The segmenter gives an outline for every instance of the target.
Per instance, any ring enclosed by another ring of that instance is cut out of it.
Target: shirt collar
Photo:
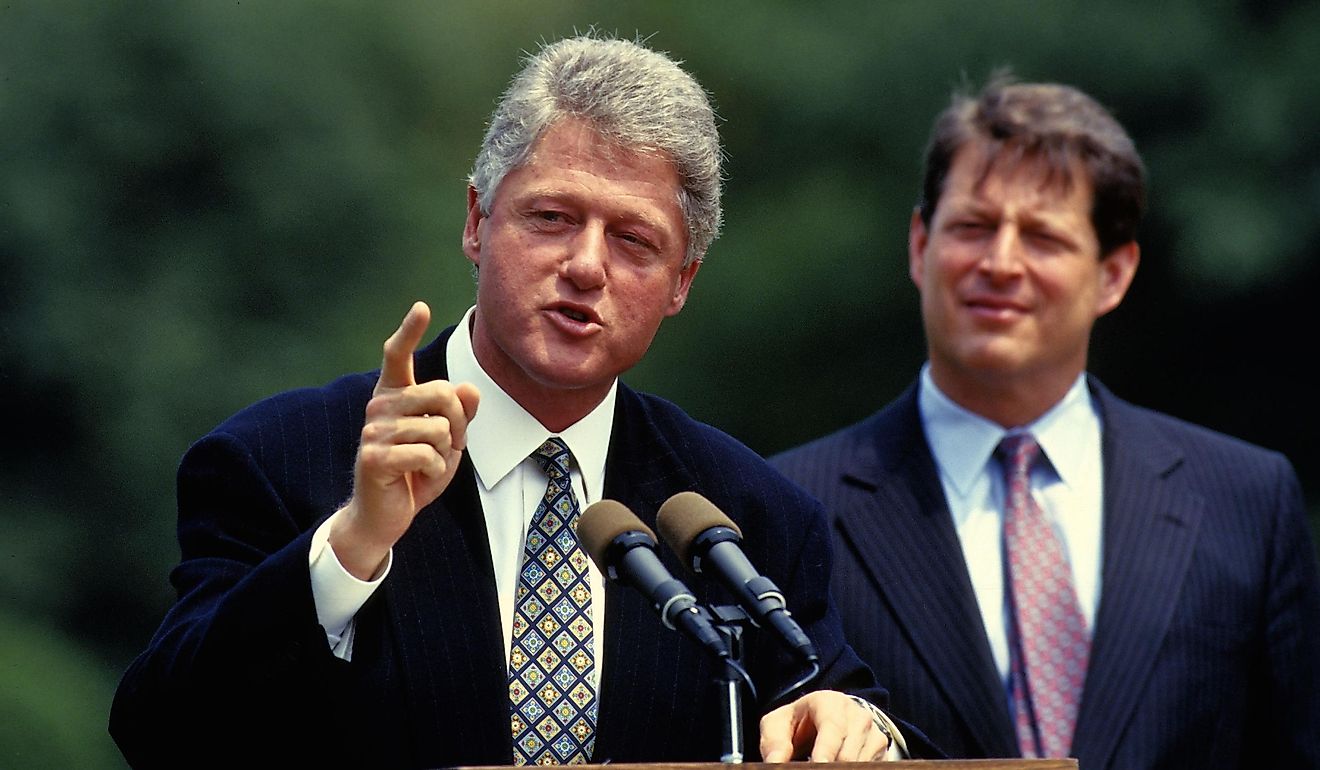
[[[967,494],[979,473],[984,472],[995,448],[1008,432],[997,424],[960,406],[947,397],[935,384],[926,363],[921,370],[918,405],[928,442],[938,466],[959,494]],[[1030,424],[1013,432],[1032,432],[1061,481],[1071,486],[1077,483],[1087,464],[1087,443],[1077,437],[1099,435],[1099,418],[1082,373],[1059,402]]]
[[[468,452],[480,483],[489,491],[551,436],[558,435],[566,442],[581,474],[587,500],[597,500],[602,497],[606,455],[612,431],[614,407],[617,393],[617,378],[599,405],[579,421],[558,434],[551,433],[501,388],[479,365],[472,348],[470,334],[474,306],[468,310],[448,341],[445,355],[451,382],[471,382],[480,392],[479,408],[468,429]]]
[[[983,472],[987,460],[1005,433],[999,425],[958,405],[941,392],[932,380],[928,362],[921,370],[918,404],[928,443],[938,467],[960,495],[966,495],[978,474]]]
[[[1092,399],[1083,372],[1059,402],[1026,429],[1034,435],[1049,463],[1065,485],[1075,488],[1081,481],[1091,458],[1100,456],[1097,452],[1087,451],[1092,447],[1099,447],[1100,427],[1099,412]]]

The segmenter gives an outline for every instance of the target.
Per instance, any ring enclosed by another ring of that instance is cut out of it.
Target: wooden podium
[[[702,763],[615,763],[593,766],[618,770],[729,770],[736,767],[745,770],[791,770],[795,767],[823,770],[830,768],[837,770],[902,770],[906,769],[933,770],[1078,770],[1078,761],[1072,758],[1062,759],[1033,759],[1006,758],[1000,759],[903,760],[886,762],[824,763],[810,763],[802,761],[782,764],[758,763],[727,764],[718,762]],[[474,766],[455,770],[508,770],[508,767],[490,767]]]

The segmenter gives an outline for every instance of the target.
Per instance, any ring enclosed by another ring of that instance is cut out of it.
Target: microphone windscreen
[[[630,509],[617,501],[606,499],[597,502],[587,507],[580,515],[577,527],[577,535],[584,549],[602,571],[606,565],[605,556],[611,542],[618,536],[631,531],[642,531],[655,540],[655,535]]]
[[[685,491],[670,497],[660,508],[657,515],[657,526],[665,542],[671,549],[680,554],[685,564],[693,564],[692,543],[698,535],[710,528],[720,526],[731,528],[741,539],[741,532],[734,522],[705,497],[695,492]]]

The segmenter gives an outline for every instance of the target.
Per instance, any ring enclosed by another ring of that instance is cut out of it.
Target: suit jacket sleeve
[[[325,729],[326,719],[313,720],[301,715],[324,711],[342,682],[346,664],[333,657],[317,619],[310,586],[308,551],[312,530],[348,496],[360,418],[325,421],[325,414],[362,414],[349,387],[282,395],[247,409],[190,448],[179,466],[178,483],[180,562],[170,575],[178,598],[149,644],[124,675],[112,706],[110,731],[134,767],[188,764],[209,751],[224,754],[214,736],[230,734],[238,746],[257,746],[265,740],[287,747],[311,738],[310,728]]]
[[[1280,458],[1275,479],[1275,528],[1269,556],[1268,581],[1264,603],[1264,644],[1259,698],[1248,704],[1249,721],[1245,734],[1253,746],[1248,752],[1265,766],[1282,767],[1320,766],[1320,635],[1320,570],[1298,479],[1288,463]]]

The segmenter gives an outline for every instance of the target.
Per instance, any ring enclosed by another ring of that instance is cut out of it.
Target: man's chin
[[[960,367],[966,370],[979,371],[1007,374],[1023,366],[1026,361],[1021,343],[1000,335],[980,337],[965,341],[958,346],[958,356]]]
[[[570,392],[587,391],[596,388],[608,387],[619,374],[608,368],[582,362],[577,364],[553,363],[540,365],[531,373],[536,382],[548,390]]]

